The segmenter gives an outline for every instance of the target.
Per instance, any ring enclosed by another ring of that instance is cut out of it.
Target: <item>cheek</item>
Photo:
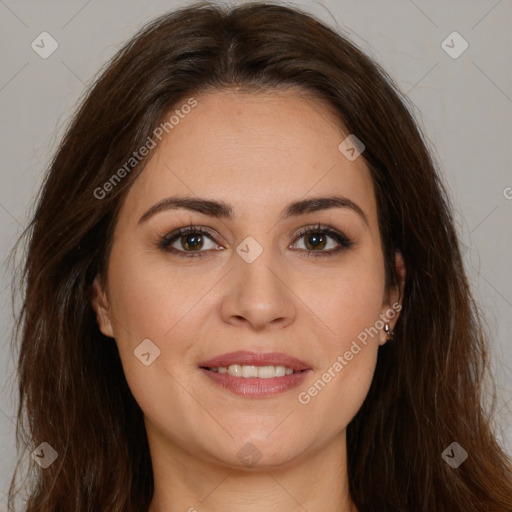
[[[142,255],[136,253],[132,256],[126,248],[118,246],[112,252],[109,276],[115,337],[127,382],[136,401],[147,416],[161,421],[163,425],[179,428],[165,411],[171,410],[180,412],[175,416],[184,418],[188,415],[182,406],[190,403],[190,397],[185,390],[190,376],[182,365],[174,363],[181,361],[187,352],[190,342],[190,319],[188,313],[197,301],[211,286],[199,286],[202,281],[199,277],[195,286],[187,287],[178,273],[169,269],[169,265],[163,266]]]
[[[190,281],[186,284],[178,271],[167,265],[157,262],[143,254],[136,254],[124,257],[122,253],[129,254],[129,251],[124,251],[121,246],[112,255],[110,268],[111,294],[114,299],[111,304],[114,320],[118,325],[121,340],[128,338],[134,342],[153,337],[156,340],[163,340],[165,336],[197,301],[197,297],[201,292],[203,279],[198,279],[193,285]]]
[[[340,326],[340,335],[325,347],[325,364],[318,369],[314,378],[304,387],[299,390],[297,398],[299,409],[309,417],[314,417],[323,427],[326,439],[331,435],[335,435],[346,428],[361,407],[366,397],[373,379],[378,353],[378,336],[357,337],[362,333],[366,334],[356,322],[350,323],[351,319],[347,317],[347,322]]]
[[[147,397],[143,390],[168,389],[179,390],[180,386],[173,377],[186,384],[197,369],[188,362],[196,359],[196,340],[202,338],[197,333],[199,328],[208,322],[210,305],[208,299],[208,294],[218,280],[218,276],[202,272],[184,274],[163,259],[158,262],[144,254],[129,251],[121,246],[112,251],[109,279],[112,299],[111,303],[116,341],[127,379],[134,394],[145,401]],[[155,360],[146,367],[138,356],[150,352],[149,361]]]
[[[306,284],[299,285],[297,293],[300,297],[306,297],[307,305],[315,316],[315,321],[324,325],[327,336],[325,340],[327,351],[332,355],[349,349],[352,340],[359,336],[364,337],[364,333],[376,323],[382,310],[385,283],[383,262],[377,252],[361,251],[340,262],[339,266],[330,269],[324,273],[318,274]],[[377,342],[374,329],[372,331],[373,336]]]
[[[315,417],[323,417],[326,425],[330,425],[334,432],[337,428],[346,427],[361,406],[367,394],[373,378],[377,358],[381,325],[379,317],[381,312],[384,289],[384,269],[382,260],[377,257],[358,255],[337,271],[333,271],[329,279],[316,279],[319,286],[316,292],[308,294],[311,302],[307,303],[321,321],[317,322],[324,336],[316,341],[322,363],[313,382],[301,389],[298,401]],[[321,286],[323,280],[325,287]]]

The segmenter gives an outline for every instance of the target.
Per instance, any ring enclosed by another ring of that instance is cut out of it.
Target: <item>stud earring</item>
[[[390,329],[389,323],[386,323],[384,326],[384,331],[385,331],[387,335],[387,339],[388,341],[393,339],[394,335],[394,332],[391,330]]]

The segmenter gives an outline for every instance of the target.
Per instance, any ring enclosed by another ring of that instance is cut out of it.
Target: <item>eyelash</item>
[[[308,234],[320,232],[326,234],[331,238],[335,240],[339,245],[336,249],[332,249],[328,251],[300,250],[305,252],[307,257],[331,257],[353,246],[354,242],[345,235],[327,226],[317,224],[316,226],[305,228],[298,233],[296,240],[297,240]],[[181,237],[188,234],[197,234],[204,235],[211,239],[213,242],[217,243],[214,236],[209,231],[197,226],[191,225],[179,228],[170,234],[165,236],[161,237],[158,247],[163,250],[177,255],[184,258],[199,257],[203,257],[208,251],[202,251],[192,252],[176,249],[169,246],[175,241]]]

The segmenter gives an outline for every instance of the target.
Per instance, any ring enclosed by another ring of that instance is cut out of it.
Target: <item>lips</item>
[[[257,352],[240,351],[221,355],[209,360],[201,362],[199,366],[201,373],[207,377],[208,381],[223,389],[240,396],[247,398],[261,398],[270,397],[293,389],[301,385],[312,371],[309,364],[286,354],[274,352],[265,353]],[[267,378],[248,376],[238,376],[230,375],[226,369],[235,366],[239,368],[270,367],[281,368],[281,376]],[[219,368],[225,368],[221,374]]]
[[[283,353],[274,352],[260,353],[262,352],[239,351],[220,355],[212,359],[200,363],[198,367],[206,369],[222,367],[228,367],[232,365],[270,366],[282,366],[293,369],[296,372],[312,369],[310,365],[293,357]]]

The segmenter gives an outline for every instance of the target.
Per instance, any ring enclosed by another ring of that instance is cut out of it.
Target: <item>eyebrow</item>
[[[186,209],[192,211],[201,213],[212,217],[230,220],[234,220],[235,217],[233,208],[228,204],[222,201],[211,200],[198,197],[168,197],[158,202],[143,214],[139,220],[138,224],[144,223],[156,214],[166,210],[177,209]],[[293,202],[284,208],[280,215],[280,221],[285,220],[289,218],[320,211],[335,208],[344,208],[349,209],[357,213],[364,221],[369,228],[369,223],[364,211],[354,202],[346,197],[338,196],[310,198]]]

